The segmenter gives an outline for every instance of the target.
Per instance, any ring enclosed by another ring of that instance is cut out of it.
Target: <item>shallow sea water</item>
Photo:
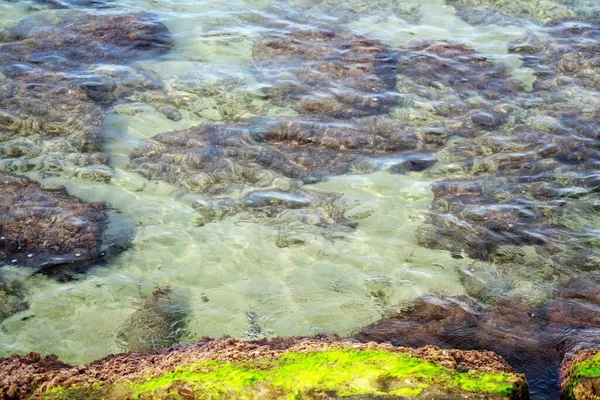
[[[135,105],[117,105],[104,121],[105,149],[115,174],[109,183],[89,182],[63,176],[49,177],[34,173],[26,174],[47,187],[66,186],[71,194],[88,201],[107,201],[118,213],[112,214],[112,225],[129,224],[135,232],[131,248],[70,282],[59,282],[17,267],[2,267],[2,273],[19,278],[27,288],[29,309],[7,319],[0,325],[0,356],[33,351],[57,354],[65,363],[85,363],[122,350],[117,339],[117,331],[136,310],[141,297],[149,296],[154,288],[169,286],[175,297],[189,305],[189,323],[181,341],[192,342],[203,336],[217,337],[229,336],[252,339],[325,332],[346,335],[406,306],[410,301],[427,294],[457,296],[466,294],[456,271],[461,268],[497,268],[492,264],[452,256],[449,251],[424,248],[418,245],[415,230],[424,220],[433,197],[430,187],[433,180],[423,173],[391,174],[384,169],[398,160],[391,157],[379,159],[379,172],[338,176],[310,186],[310,190],[341,193],[348,215],[361,215],[357,229],[333,240],[310,234],[305,244],[281,248],[276,245],[277,231],[272,227],[231,218],[202,225],[191,203],[206,199],[200,194],[187,192],[166,182],[151,182],[129,169],[129,154],[145,139],[166,132],[221,120],[223,110],[209,105],[200,114],[182,110],[183,118],[174,122],[152,108]],[[174,35],[175,46],[169,53],[156,59],[137,61],[133,66],[155,72],[175,94],[172,83],[191,74],[199,81],[238,79],[242,91],[252,97],[252,107],[235,109],[237,117],[296,115],[293,110],[269,105],[261,95],[261,86],[252,71],[252,45],[265,28],[247,21],[254,15],[269,15],[268,1],[126,0],[114,2],[115,9],[146,10],[156,13]],[[393,46],[402,46],[414,40],[443,40],[461,42],[512,68],[512,74],[529,87],[534,80],[531,69],[522,66],[518,56],[507,52],[508,44],[522,37],[534,24],[473,26],[455,16],[455,10],[440,0],[414,0],[421,7],[422,19],[413,23],[397,17],[364,16],[348,23],[348,28]],[[37,13],[47,12],[31,2],[0,2],[0,28]],[[534,298],[553,289],[551,282],[544,286],[515,271],[516,292]],[[238,198],[251,189],[229,195]]]

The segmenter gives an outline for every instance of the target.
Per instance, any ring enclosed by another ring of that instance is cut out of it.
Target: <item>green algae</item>
[[[575,399],[574,391],[581,379],[592,378],[596,378],[600,377],[600,352],[599,352],[587,360],[575,364],[572,368],[564,388],[564,397],[568,399]]]
[[[54,388],[45,393],[43,397],[57,399],[97,398],[132,398],[136,399],[155,398],[191,398],[206,399],[229,398],[270,398],[285,399],[318,398],[325,396],[345,397],[365,395],[383,397],[415,397],[431,386],[446,392],[462,391],[501,396],[509,396],[517,390],[518,377],[504,373],[460,373],[421,359],[402,353],[371,350],[329,350],[324,352],[301,353],[288,352],[274,359],[264,359],[234,362],[208,361],[188,364],[162,376],[145,378],[135,382],[109,386],[97,385],[87,389],[82,387],[68,388]]]

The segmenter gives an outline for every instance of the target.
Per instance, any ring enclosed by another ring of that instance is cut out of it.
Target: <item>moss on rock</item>
[[[465,398],[522,398],[527,387],[521,375],[500,371],[474,371],[460,372],[403,352],[372,349],[334,348],[321,351],[288,351],[270,357],[237,361],[211,360],[186,364],[159,376],[144,376],[132,381],[106,385],[97,383],[85,386],[65,387],[59,386],[42,393],[41,398],[62,399],[85,398],[123,398],[146,399],[152,398],[199,399],[234,398],[245,399],[257,398],[266,399],[337,398],[364,396],[370,398],[424,398],[433,393],[444,393],[450,396],[459,394]]]
[[[600,393],[600,351],[587,349],[578,352],[572,357],[567,360],[563,365],[561,376],[562,380],[561,385],[563,398],[581,400],[594,399],[598,398],[598,393]]]

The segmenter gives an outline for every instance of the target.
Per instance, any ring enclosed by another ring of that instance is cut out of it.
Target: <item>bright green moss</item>
[[[589,359],[578,363],[572,367],[571,371],[564,389],[564,398],[575,398],[573,392],[576,388],[581,378],[595,378],[600,377],[600,352]]]
[[[574,370],[578,376],[583,377],[600,377],[600,352],[591,358],[587,360],[577,364]]]
[[[441,390],[454,391],[458,390],[497,395],[510,395],[515,389],[515,375],[499,373],[495,374],[478,374],[460,373],[402,353],[366,350],[330,350],[325,352],[303,353],[287,353],[273,360],[258,360],[228,363],[212,361],[190,364],[171,373],[112,388],[109,394],[102,386],[95,389],[96,393],[103,393],[102,398],[115,398],[116,393],[123,394],[125,389],[132,398],[189,398],[190,393],[202,399],[237,398],[241,399],[258,398],[296,399],[333,394],[340,397],[361,395],[394,396],[414,397],[433,384]]]

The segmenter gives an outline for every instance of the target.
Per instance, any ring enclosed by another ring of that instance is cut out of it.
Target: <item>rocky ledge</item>
[[[162,398],[179,399],[253,398],[268,399],[293,398],[326,399],[340,398],[397,399],[413,398],[422,399],[529,399],[529,394],[524,375],[515,373],[502,358],[491,352],[479,351],[442,350],[433,346],[412,349],[384,344],[367,343],[363,344],[327,338],[285,339],[268,342],[252,343],[232,339],[222,340],[203,340],[193,345],[183,345],[149,355],[133,353],[114,355],[84,366],[72,367],[51,356],[43,358],[33,353],[23,357],[15,356],[0,361],[0,399],[74,399],[127,399],[131,398],[150,399]]]
[[[563,394],[563,399],[572,400],[596,399],[600,398],[600,350],[585,349],[575,353],[572,357],[567,357],[563,363],[561,370],[561,387]]]

